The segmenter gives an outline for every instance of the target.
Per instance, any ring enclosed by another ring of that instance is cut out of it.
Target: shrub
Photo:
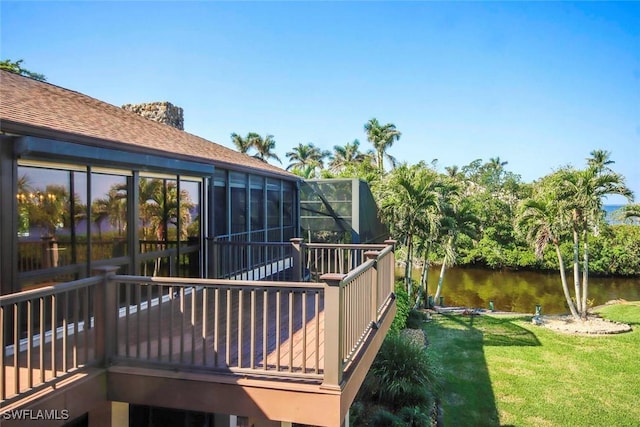
[[[411,310],[409,296],[404,287],[402,280],[395,283],[395,291],[397,312],[389,331],[390,335],[397,335],[399,331],[405,328],[406,326],[407,319]]]
[[[364,400],[386,405],[394,411],[407,406],[417,406],[427,408],[431,408],[440,389],[440,383],[438,371],[431,362],[430,358],[423,348],[417,346],[402,336],[396,335],[389,335],[384,341],[378,354],[374,361],[361,389],[361,395]]]
[[[372,414],[369,419],[368,425],[376,427],[405,427],[405,422],[401,418],[395,415],[391,412],[384,408],[378,408]]]
[[[427,426],[431,424],[431,419],[430,412],[429,408],[424,408],[417,406],[411,407],[405,407],[399,410],[397,416],[403,421],[403,425],[409,427],[422,427]]]

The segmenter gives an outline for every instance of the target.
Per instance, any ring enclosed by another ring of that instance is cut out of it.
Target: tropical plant
[[[282,163],[279,157],[274,152],[276,143],[274,139],[273,135],[266,135],[264,138],[258,135],[252,136],[252,144],[253,148],[255,148],[257,152],[254,156],[255,157],[265,162],[266,162],[270,159],[274,159],[280,163]]]
[[[547,242],[551,241],[556,248],[563,287],[569,308],[574,317],[586,319],[588,312],[589,262],[590,251],[589,236],[598,234],[607,226],[604,220],[603,198],[609,195],[620,195],[632,200],[633,195],[625,183],[624,177],[612,171],[608,166],[611,162],[608,153],[601,150],[594,150],[586,168],[582,170],[565,167],[544,178],[537,187],[537,193],[523,204],[523,209],[520,215],[520,225],[536,248],[536,252],[539,256]],[[569,235],[573,245],[573,277],[575,298],[570,297],[564,273],[564,266],[559,247],[560,241],[565,235]],[[582,251],[582,263],[579,259]]]
[[[633,201],[633,193],[626,185],[624,177],[610,170],[606,165],[611,163],[599,158],[593,161],[585,170],[574,170],[570,168],[566,168],[560,171],[560,191],[559,196],[567,211],[570,215],[569,219],[572,232],[574,248],[573,266],[577,308],[582,318],[586,320],[588,305],[587,307],[589,278],[589,255],[588,238],[590,233],[598,233],[600,228],[605,227],[603,205],[603,198],[609,195],[619,195]],[[582,285],[580,288],[580,266],[579,257],[581,246],[583,255],[582,266]]]
[[[373,159],[373,150],[366,153],[360,152],[359,147],[360,143],[358,139],[355,139],[352,143],[348,143],[343,146],[334,145],[334,151],[330,158],[329,167],[332,172],[340,172],[351,165],[364,162],[369,159]]]
[[[413,297],[411,276],[414,254],[414,244],[418,237],[429,243],[433,240],[433,234],[438,227],[441,191],[439,191],[441,184],[435,172],[422,163],[413,166],[401,165],[384,178],[377,189],[381,216],[390,227],[391,234],[404,241],[406,250],[404,279],[408,294]],[[420,246],[420,249],[425,250],[427,246]]]
[[[460,197],[457,186],[452,185],[447,187],[447,193],[443,194],[445,201],[443,204],[440,235],[442,252],[444,253],[442,261],[440,273],[436,290],[433,300],[437,301],[442,291],[446,269],[451,266],[455,265],[457,258],[458,240],[462,234],[473,239],[477,237],[477,229],[479,221],[468,200]]]
[[[614,220],[615,219],[622,222],[626,222],[628,221],[632,223],[635,222],[637,223],[640,219],[640,204],[628,204],[619,209],[614,216]]]
[[[23,59],[15,61],[11,61],[10,59],[0,61],[0,69],[4,70],[40,81],[46,81],[46,77],[42,74],[33,72],[26,69],[22,67]]]
[[[441,380],[439,371],[428,354],[421,346],[415,344],[405,337],[398,335],[389,335],[385,339],[366,377],[359,394],[362,400],[387,406],[392,412],[397,412],[404,407],[410,407],[419,406],[425,408],[431,408],[441,389]]]
[[[400,139],[402,133],[397,130],[395,124],[389,123],[382,126],[376,118],[371,118],[364,126],[368,141],[372,144],[376,152],[376,161],[378,169],[380,173],[384,172],[384,158],[388,159],[394,168],[396,164],[395,158],[387,153],[387,150],[392,146],[394,142]]]
[[[232,133],[231,138],[232,142],[236,148],[240,153],[247,154],[252,147],[253,149],[253,143],[256,137],[260,136],[256,133],[250,133],[244,138],[236,133]]]
[[[539,192],[534,197],[523,202],[522,206],[518,219],[518,227],[525,232],[528,240],[533,245],[536,256],[542,258],[545,249],[550,242],[553,245],[557,256],[562,288],[566,299],[567,305],[572,315],[577,318],[580,317],[571,296],[566,276],[564,259],[560,248],[561,238],[564,232],[563,227],[563,221],[561,208],[557,201],[555,193],[550,189],[543,189],[541,185]]]
[[[313,175],[310,177],[315,177],[316,170],[324,167],[324,159],[330,155],[330,153],[317,147],[312,143],[303,144],[299,142],[298,146],[293,148],[292,151],[285,153],[290,162],[286,169],[291,170],[295,172],[306,171],[305,175]]]

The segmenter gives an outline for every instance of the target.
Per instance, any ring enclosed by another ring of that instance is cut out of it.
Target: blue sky
[[[403,135],[390,151],[397,159],[411,163],[437,158],[440,169],[452,165],[462,166],[478,158],[498,157],[509,164],[505,167],[530,182],[565,164],[581,167],[593,148],[611,151],[615,170],[623,174],[640,200],[640,2],[613,3],[521,2],[148,2],[0,2],[0,57],[25,60],[24,67],[45,74],[50,83],[75,90],[115,105],[166,100],[185,109],[185,131],[231,147],[230,134],[254,131],[274,135],[284,167],[288,164],[285,153],[299,143],[312,142],[326,150],[359,138],[364,149],[369,147],[362,126],[371,118],[394,123]]]

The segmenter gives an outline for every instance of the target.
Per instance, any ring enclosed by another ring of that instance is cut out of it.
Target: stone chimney
[[[168,102],[151,102],[153,103],[129,104],[123,105],[122,108],[128,111],[133,112],[145,118],[171,126],[180,130],[184,130],[183,108],[175,106]]]

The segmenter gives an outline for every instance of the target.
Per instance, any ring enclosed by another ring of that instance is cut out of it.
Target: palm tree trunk
[[[583,267],[582,290],[582,309],[581,314],[583,319],[586,320],[587,316],[587,312],[588,286],[588,276],[589,270],[588,265],[589,261],[588,242],[588,235],[586,229],[583,234],[584,243],[583,244]]]
[[[413,258],[413,253],[412,255],[413,249],[412,236],[413,235],[409,234],[406,239],[407,245],[407,251],[405,263],[405,286],[408,294],[411,299],[412,293],[412,282],[411,278],[412,274]]]
[[[580,275],[579,252],[579,236],[578,231],[574,229],[573,232],[574,247],[573,250],[573,271],[574,279],[575,297],[575,301],[576,307],[579,312],[582,312],[581,302]]]
[[[420,287],[423,291],[424,305],[425,308],[429,308],[428,305],[428,284],[429,262],[430,244],[428,244],[423,254],[423,264],[420,281]]]
[[[437,301],[440,296],[442,290],[443,282],[444,277],[446,269],[446,256],[443,260],[439,277],[438,282],[436,293],[434,297],[434,304],[437,304]]]
[[[558,260],[563,290],[569,308],[571,313],[574,318],[579,319],[580,317],[572,300],[571,297],[566,277],[566,274],[563,260],[559,245],[554,243]]]

